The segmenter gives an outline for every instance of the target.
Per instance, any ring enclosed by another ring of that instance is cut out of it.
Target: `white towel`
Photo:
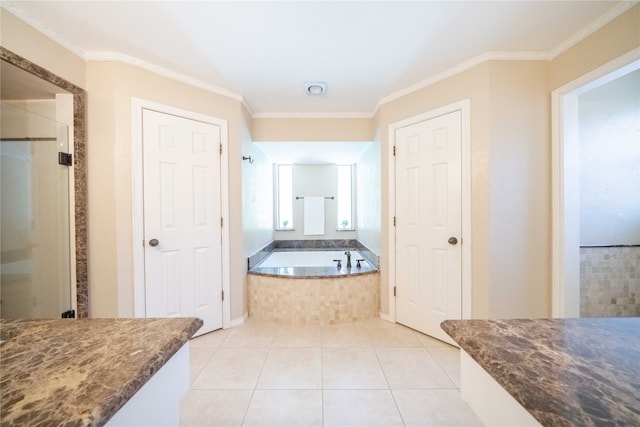
[[[325,216],[324,197],[320,197],[312,196],[314,197],[304,196],[304,235],[324,235]]]

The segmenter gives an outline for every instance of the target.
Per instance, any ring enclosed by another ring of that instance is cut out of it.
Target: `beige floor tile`
[[[254,389],[265,361],[268,349],[266,348],[224,348],[222,347],[217,349],[213,355],[202,369],[192,384],[192,389]]]
[[[427,349],[437,362],[444,370],[458,388],[459,388],[461,383],[460,374],[460,351],[457,347],[449,346],[447,347],[431,347]]]
[[[459,390],[393,390],[392,392],[404,421],[407,426],[433,426],[442,427],[449,426],[480,427],[483,425],[467,404],[462,400]]]
[[[321,329],[320,325],[281,325],[276,332],[272,343],[272,347],[321,347]]]
[[[403,422],[390,391],[386,390],[323,390],[324,426],[402,426]]]
[[[419,347],[423,345],[414,331],[401,325],[388,322],[383,323],[373,323],[366,326],[367,333],[374,347]]]
[[[322,389],[321,370],[321,349],[319,348],[271,348],[268,355],[257,385],[257,389]]]
[[[405,348],[376,348],[375,350],[391,389],[418,389],[441,388],[455,388],[455,385],[429,352],[423,347],[409,347]]]
[[[322,376],[324,389],[388,389],[389,387],[375,353],[372,348],[354,347],[356,348],[323,348],[322,353]]]
[[[450,344],[444,342],[427,335],[417,332],[416,331],[416,335],[424,347],[450,347]]]
[[[181,427],[187,427],[240,426],[248,408],[253,392],[252,390],[190,390],[182,400],[180,409],[180,423]]]
[[[226,330],[220,329],[215,331],[204,334],[190,340],[190,344],[191,348],[210,347],[217,348],[230,332],[230,328]]]
[[[229,333],[220,346],[223,347],[268,347],[272,344],[273,338],[278,327],[277,325],[269,324],[261,325],[253,323],[249,325],[233,328],[231,328]]]
[[[346,323],[327,325],[322,326],[322,347],[371,347],[371,342],[366,332],[365,325],[361,322],[354,323]]]
[[[190,358],[190,383],[192,383],[205,365],[208,360],[212,357],[216,350],[215,348],[205,347],[191,347],[189,352]]]
[[[243,425],[244,426],[321,426],[323,422],[322,405],[322,390],[256,390],[250,404]]]

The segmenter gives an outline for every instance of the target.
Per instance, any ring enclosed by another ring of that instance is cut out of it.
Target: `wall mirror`
[[[86,94],[85,90],[0,46],[2,117],[1,165],[0,172],[1,197],[0,296],[0,316],[8,318],[25,318],[88,317],[87,245],[86,230]]]

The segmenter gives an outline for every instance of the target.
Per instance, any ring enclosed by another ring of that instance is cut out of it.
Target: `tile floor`
[[[459,349],[402,326],[379,319],[365,321],[333,325],[295,325],[250,321],[241,326],[213,332],[191,340],[191,386],[181,405],[181,426],[482,426],[480,422],[460,396]]]

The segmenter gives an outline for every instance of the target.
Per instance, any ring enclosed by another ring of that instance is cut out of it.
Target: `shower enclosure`
[[[9,102],[1,101],[0,226],[0,316],[4,318],[50,318],[73,317],[74,267],[70,199],[72,174],[68,126],[32,111],[45,113],[50,108],[46,102],[13,101]],[[29,104],[29,111],[23,108]]]

